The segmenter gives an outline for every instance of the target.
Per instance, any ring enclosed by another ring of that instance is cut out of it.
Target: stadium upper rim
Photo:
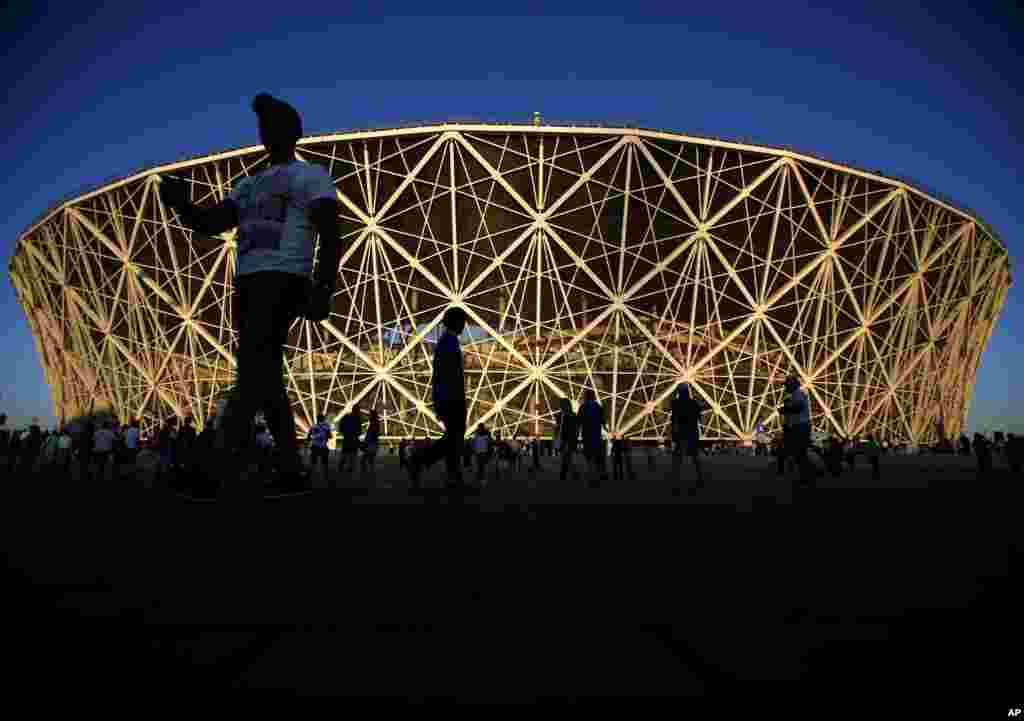
[[[638,137],[693,143],[740,151],[755,152],[790,158],[877,181],[895,188],[903,188],[968,220],[975,222],[984,233],[992,239],[1006,258],[1009,284],[1013,284],[1011,256],[1000,235],[974,211],[957,203],[947,196],[912,179],[896,175],[886,175],[879,170],[871,171],[849,164],[839,163],[806,151],[795,150],[791,147],[759,143],[746,139],[730,140],[716,137],[644,128],[636,124],[623,124],[583,121],[526,122],[465,119],[449,119],[436,121],[420,121],[310,134],[300,139],[297,146],[394,135],[410,135],[432,132],[517,132],[533,134],[634,135]],[[154,174],[173,171],[192,165],[263,151],[261,143],[184,157],[172,162],[148,164],[131,173],[115,176],[66,194],[43,211],[17,238],[11,260],[17,255],[21,239],[30,234],[64,208],[125,184],[137,181]]]

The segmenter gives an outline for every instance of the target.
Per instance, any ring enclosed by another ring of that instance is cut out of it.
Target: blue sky
[[[473,117],[527,121],[535,109],[549,119],[608,121],[794,146],[842,162],[919,179],[980,213],[1002,236],[1014,259],[1021,256],[1022,87],[1023,64],[1013,45],[1022,17],[940,3],[844,3],[836,9],[824,4],[728,3],[726,12],[673,14],[657,4],[621,3],[637,14],[592,16],[601,4],[537,4],[561,16],[464,17],[450,4],[445,17],[413,17],[427,5],[325,3],[305,1],[299,14],[265,10],[260,3],[209,2],[15,3],[3,11],[7,112],[0,115],[4,172],[0,184],[7,210],[0,222],[0,249],[9,260],[16,236],[52,202],[77,188],[177,157],[259,142],[249,100],[261,90],[284,97],[300,108],[307,133],[415,120]],[[1011,380],[1024,358],[1024,321],[1019,276],[981,364],[968,421],[970,429],[1024,430],[1024,384]],[[26,321],[5,273],[0,288],[0,315],[7,366],[0,405],[18,424],[36,416],[52,425],[49,395]]]

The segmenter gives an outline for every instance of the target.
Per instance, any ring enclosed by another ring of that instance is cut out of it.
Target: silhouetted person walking
[[[509,446],[513,453],[510,455],[512,468],[517,474],[519,472],[522,460],[523,443],[519,438],[521,430],[517,427],[514,433]]]
[[[356,466],[359,448],[359,436],[362,431],[362,422],[358,407],[354,407],[339,420],[339,434],[342,438],[341,451],[339,462],[339,473],[354,473]]]
[[[623,447],[623,455],[626,477],[631,481],[635,481],[636,476],[632,461],[633,457],[632,453],[633,447],[633,441],[628,437],[622,434],[621,438]]]
[[[91,482],[91,467],[93,459],[93,441],[96,428],[93,418],[89,417],[82,424],[79,436],[80,440],[79,453],[80,475],[83,482],[81,485],[84,487],[84,482]]]
[[[700,427],[701,415],[708,408],[702,402],[691,396],[688,383],[680,383],[671,406],[671,416],[673,447],[673,479],[672,486],[675,491],[680,480],[682,460],[684,455],[692,459],[695,469],[698,490],[704,486],[704,477],[700,459]]]
[[[580,408],[579,417],[583,449],[583,454],[588,466],[588,484],[596,489],[601,481],[607,480],[605,465],[605,448],[602,437],[602,431],[606,425],[604,410],[600,403],[596,400],[596,394],[593,388],[588,388],[585,392],[585,399]]]
[[[800,475],[801,485],[810,485],[814,479],[814,471],[807,456],[807,450],[811,441],[811,432],[810,409],[806,395],[800,387],[798,376],[790,375],[785,380],[786,395],[779,411],[783,418],[784,431],[783,448],[778,460],[778,475],[784,475],[784,465],[786,457],[793,458],[797,465]]]
[[[42,430],[35,421],[30,426],[27,434],[22,440],[21,448],[22,458],[22,472],[28,474],[34,471],[35,464],[39,457],[43,445]]]
[[[131,419],[124,432],[124,454],[123,463],[130,469],[132,480],[135,480],[137,473],[136,466],[139,449],[139,431],[137,419]]]
[[[408,442],[404,437],[398,444],[398,457],[400,469],[405,470],[407,462],[406,461]]]
[[[880,457],[882,454],[882,448],[872,433],[866,437],[866,453],[872,469],[872,480],[881,480],[880,463]]]
[[[199,469],[195,474],[193,480],[193,488],[196,492],[208,497],[217,496],[217,486],[216,479],[203,470],[214,463],[214,457],[217,452],[216,443],[216,417],[212,415],[204,421],[204,429],[197,434],[193,452],[194,463],[199,464]]]
[[[624,480],[625,474],[625,459],[626,451],[624,441],[620,435],[613,439],[611,452],[612,458],[613,474],[613,480],[618,481]]]
[[[272,455],[275,444],[275,440],[272,434],[266,426],[262,424],[258,424],[255,428],[255,442],[258,456],[258,463],[261,475],[269,472],[272,462]],[[263,485],[267,485],[265,480]]]
[[[330,424],[328,423],[325,414],[318,415],[317,423],[307,432],[310,445],[311,466],[314,473],[318,465],[322,465],[322,475],[324,482],[328,484],[329,468],[328,470],[329,452],[328,443],[333,435]]]
[[[174,209],[185,226],[204,235],[216,235],[238,226],[235,287],[237,296],[238,354],[238,397],[226,420],[230,463],[228,484],[243,483],[237,492],[253,498],[262,494],[261,482],[241,478],[244,460],[234,455],[250,444],[255,413],[262,408],[279,450],[278,462],[283,486],[301,488],[308,484],[308,474],[302,469],[292,412],[281,372],[283,350],[291,324],[300,316],[315,322],[327,319],[337,275],[339,258],[338,205],[334,183],[326,169],[295,159],[295,145],[302,135],[301,117],[291,105],[262,93],[253,100],[252,107],[257,116],[260,139],[269,154],[269,167],[252,176],[242,179],[222,202],[206,210],[190,204],[184,182],[164,176],[159,190],[164,203]],[[309,278],[314,268],[314,232],[320,235],[315,280]]]
[[[175,449],[176,441],[176,418],[172,417],[166,419],[164,424],[157,434],[157,443],[159,455],[159,460],[156,474],[158,482],[170,485],[175,475],[176,457]]]
[[[6,414],[0,414],[0,456],[3,456],[5,461],[9,464],[11,436],[11,430],[7,424],[7,418]]]
[[[971,441],[966,435],[962,434],[959,439],[960,447],[960,454],[964,456],[970,456],[972,447]]]
[[[837,478],[841,476],[842,470],[844,443],[843,439],[837,435],[831,435],[827,449],[826,458],[829,470],[833,476]]]
[[[376,468],[375,463],[379,447],[380,427],[380,421],[378,412],[373,408],[370,413],[366,432],[362,446],[361,469],[361,474],[372,474],[375,479]]]
[[[471,441],[473,451],[476,462],[477,473],[476,478],[477,483],[482,486],[486,483],[485,473],[491,450],[491,441],[489,432],[480,423]]]
[[[410,473],[412,484],[418,487],[421,470],[427,468],[440,458],[446,458],[447,484],[453,486],[462,484],[461,466],[460,462],[466,423],[466,399],[463,360],[459,337],[466,325],[466,312],[461,308],[453,306],[447,309],[442,320],[444,331],[435,347],[433,360],[432,383],[432,397],[434,412],[446,429],[444,436],[424,450],[413,455],[410,464]]]
[[[72,449],[73,441],[66,429],[62,428],[58,434],[58,444],[56,460],[56,469],[67,477],[70,473],[72,457]]]
[[[987,438],[980,433],[974,433],[973,448],[977,461],[978,474],[982,477],[987,477],[991,474],[992,468],[992,456],[991,445]]]
[[[12,474],[17,471],[21,456],[22,434],[21,430],[13,430],[8,446],[7,472]]]
[[[195,454],[198,435],[193,425],[192,417],[186,417],[176,439],[175,461],[180,475],[190,478],[194,475],[197,467]]]
[[[1012,433],[1007,434],[1007,443],[1006,448],[1007,454],[1007,458],[1011,471],[1016,474],[1021,473],[1022,461],[1022,457],[1021,438]]]
[[[93,436],[93,451],[94,459],[98,468],[99,480],[101,484],[105,481],[106,469],[109,460],[113,459],[113,476],[116,481],[117,473],[117,462],[114,456],[114,450],[115,434],[111,426],[112,425],[109,421],[103,423],[101,428],[96,431]]]
[[[578,418],[573,409],[572,402],[569,398],[561,398],[558,426],[558,446],[560,458],[560,480],[565,481],[571,468],[574,481],[578,481],[580,476],[575,464],[574,458],[577,452],[579,435],[579,423]]]

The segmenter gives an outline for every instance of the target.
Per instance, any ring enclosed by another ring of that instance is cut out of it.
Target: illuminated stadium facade
[[[606,407],[610,432],[661,440],[667,433],[669,395],[685,379],[709,403],[704,438],[750,440],[760,426],[776,429],[784,375],[798,372],[809,391],[815,430],[917,443],[933,442],[940,415],[949,435],[962,431],[976,371],[1011,281],[1007,251],[978,218],[903,182],[782,149],[630,128],[459,123],[305,137],[296,150],[300,159],[324,165],[335,179],[343,216],[342,257],[332,315],[323,323],[296,322],[291,331],[285,371],[300,433],[322,412],[335,419],[354,403],[379,409],[386,438],[440,433],[429,405],[432,342],[442,314],[451,303],[466,308],[470,326],[463,338],[471,431],[479,422],[507,434],[551,435],[559,398],[578,400],[592,386]],[[235,234],[207,238],[184,230],[158,198],[156,175],[168,171],[192,180],[192,201],[204,206],[219,201],[237,180],[266,166],[265,151],[258,145],[151,168],[61,203],[19,237],[10,275],[35,337],[58,419],[105,406],[121,418],[140,417],[147,431],[169,415],[205,417],[233,378],[232,284]]]

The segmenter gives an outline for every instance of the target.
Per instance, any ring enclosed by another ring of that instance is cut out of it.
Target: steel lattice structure
[[[333,311],[325,323],[296,322],[291,331],[285,373],[299,429],[304,432],[319,412],[336,418],[355,402],[380,409],[385,437],[421,436],[441,429],[429,407],[432,339],[449,303],[466,308],[471,328],[464,340],[471,422],[539,436],[551,433],[560,396],[579,400],[585,387],[593,386],[607,409],[610,430],[641,438],[665,438],[669,394],[684,379],[711,405],[705,438],[751,439],[759,421],[774,429],[784,374],[796,371],[808,389],[816,430],[854,435],[873,432],[893,441],[930,442],[940,413],[950,434],[962,430],[976,371],[1011,282],[1007,252],[973,216],[899,181],[785,150],[638,129],[446,123],[305,138],[296,149],[300,159],[324,165],[335,179],[343,216],[342,256]],[[66,201],[20,235],[9,274],[34,334],[58,418],[79,412],[98,399],[121,417],[139,416],[148,430],[169,415],[204,417],[233,374],[232,286],[235,235],[204,237],[184,230],[157,197],[156,174],[169,171],[190,178],[194,203],[218,202],[238,179],[266,166],[265,150],[258,145],[152,168]]]

